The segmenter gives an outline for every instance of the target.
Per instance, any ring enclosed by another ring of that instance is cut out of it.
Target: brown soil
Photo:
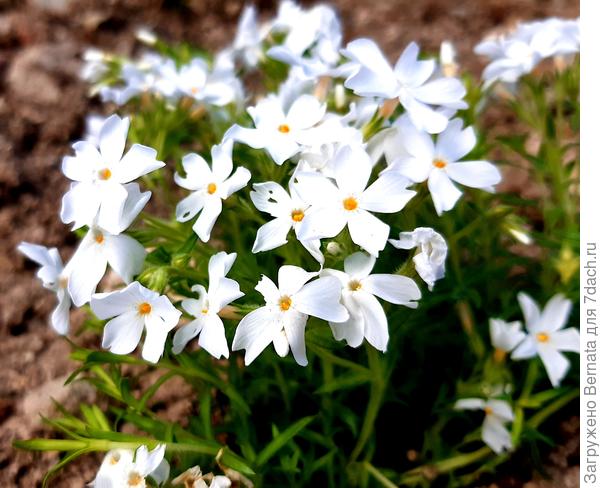
[[[44,473],[58,458],[53,454],[36,455],[11,449],[13,439],[45,435],[38,414],[52,413],[50,396],[75,408],[79,401],[93,401],[94,391],[81,384],[65,389],[61,384],[74,367],[68,358],[69,346],[47,327],[47,317],[54,304],[53,297],[34,280],[34,267],[15,251],[16,245],[23,240],[59,247],[65,260],[72,251],[76,240],[58,218],[61,197],[68,183],[59,171],[60,157],[69,151],[69,143],[81,135],[85,114],[102,109],[97,102],[86,97],[86,84],[79,80],[80,56],[86,47],[94,46],[129,55],[135,49],[134,32],[139,26],[148,26],[169,41],[185,40],[212,50],[231,41],[242,3],[238,1],[196,0],[0,0],[0,236],[0,424],[0,486],[34,487],[39,485]],[[571,0],[397,0],[379,1],[341,0],[333,2],[341,13],[348,39],[367,35],[379,42],[390,57],[395,59],[409,41],[416,40],[427,50],[436,51],[441,41],[448,39],[454,41],[465,69],[479,72],[482,62],[472,54],[473,45],[489,30],[509,25],[518,20],[552,16],[576,17],[579,5]],[[82,486],[93,477],[98,460],[92,456],[72,464],[51,484],[55,487]],[[555,478],[553,484],[529,482],[526,487],[576,486],[578,467],[567,468],[560,450],[548,460],[550,474]],[[180,387],[166,388],[161,401],[175,418],[191,407]],[[274,2],[258,1],[259,6],[266,15],[274,10]],[[573,431],[563,447],[576,443]],[[74,322],[81,322],[81,314],[74,314]]]

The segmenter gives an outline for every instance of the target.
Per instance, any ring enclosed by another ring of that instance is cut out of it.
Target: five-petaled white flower
[[[467,104],[462,100],[467,90],[457,78],[443,77],[428,81],[434,73],[436,66],[435,60],[418,61],[419,49],[417,43],[409,43],[393,69],[387,61],[377,45],[370,39],[359,39],[349,43],[346,49],[341,52],[356,65],[344,85],[362,96],[375,96],[390,99],[398,98],[415,126],[430,133],[438,133],[444,130],[448,123],[448,114],[453,114],[455,110],[467,108]],[[441,107],[445,110],[434,110],[433,106]]]
[[[431,292],[436,281],[444,277],[445,271],[445,265],[448,249],[447,243],[442,236],[431,228],[419,227],[410,232],[400,232],[398,240],[392,239],[388,241],[391,245],[399,249],[409,249],[418,248],[418,251],[413,258],[416,270],[419,275],[427,284]]]
[[[113,354],[129,354],[135,349],[140,341],[144,327],[147,331],[142,352],[142,356],[145,360],[156,363],[163,353],[166,339],[168,332],[176,326],[181,314],[171,303],[167,297],[144,287],[137,282],[133,282],[123,289],[114,292],[93,294],[91,301],[91,309],[99,319],[103,320],[113,317],[105,326],[102,342],[102,347],[109,349]]]
[[[297,363],[303,366],[308,365],[304,334],[308,315],[327,320],[342,322],[348,319],[348,311],[339,303],[341,291],[336,279],[332,277],[319,278],[309,283],[306,283],[319,273],[308,272],[297,266],[285,265],[280,268],[278,275],[278,286],[264,275],[255,288],[265,299],[266,305],[247,314],[240,322],[233,341],[232,350],[245,349],[245,365],[250,364],[272,341],[277,353],[282,357],[287,355],[290,349]]]
[[[282,186],[273,182],[253,184],[253,191],[249,194],[256,207],[263,212],[267,212],[275,218],[259,228],[252,250],[254,253],[271,250],[287,243],[287,234],[293,228],[297,236],[304,221],[304,217],[309,205],[301,199],[296,190],[294,184],[290,184],[290,193],[286,192]],[[316,239],[311,241],[299,241],[322,266],[324,257],[320,249],[320,240]]]
[[[514,359],[525,359],[540,356],[553,387],[557,387],[566,374],[570,366],[569,361],[561,351],[575,352],[579,354],[580,346],[580,338],[579,331],[575,328],[565,328],[572,306],[572,302],[561,294],[554,295],[541,311],[533,299],[525,293],[518,293],[518,298],[525,320],[525,324],[528,334],[510,356]]]
[[[522,329],[522,325],[520,321],[516,321],[508,323],[500,319],[492,318],[490,321],[490,333],[491,343],[494,348],[494,358],[497,362],[501,362],[505,359],[506,355],[515,349],[523,340],[526,336]]]
[[[510,433],[505,426],[505,424],[514,420],[514,414],[509,403],[502,400],[493,399],[485,400],[478,398],[469,398],[458,400],[455,405],[455,409],[462,410],[483,410],[485,413],[482,429],[482,436],[483,440],[496,454],[500,454],[505,451],[512,449],[512,443]]]
[[[47,248],[43,246],[21,241],[17,249],[30,259],[41,266],[37,273],[37,277],[41,280],[44,287],[52,291],[57,294],[58,303],[51,315],[50,319],[50,323],[53,329],[58,333],[62,335],[67,334],[69,327],[69,312],[71,304],[71,299],[67,290],[68,283],[71,266],[64,267],[57,248]]]
[[[396,172],[385,172],[367,188],[372,166],[371,160],[365,150],[358,146],[343,146],[337,152],[331,164],[335,182],[317,173],[298,173],[296,187],[301,198],[311,205],[304,218],[305,222],[299,230],[298,239],[309,240],[334,237],[340,233],[347,224],[353,242],[375,256],[384,248],[391,228],[369,212],[394,213],[400,211],[415,194],[413,190],[406,190],[409,180]]]
[[[314,127],[325,115],[326,105],[321,103],[318,99],[311,95],[300,95],[286,111],[282,99],[275,95],[270,95],[259,101],[255,107],[249,107],[248,112],[256,125],[254,129],[234,125],[226,133],[223,139],[232,139],[243,143],[257,149],[265,149],[277,164],[280,165],[300,151],[303,145],[310,142],[310,128]]]
[[[213,146],[211,150],[212,169],[201,156],[192,153],[185,155],[182,162],[186,175],[184,178],[176,174],[174,179],[178,185],[194,192],[179,202],[176,208],[176,217],[179,222],[186,222],[201,213],[192,228],[203,242],[207,242],[216,221],[222,210],[222,202],[234,193],[246,186],[251,177],[250,171],[243,167],[238,167],[233,174],[232,149],[233,141],[227,140],[221,144]]]
[[[412,308],[416,308],[421,295],[419,288],[413,280],[404,276],[388,274],[370,274],[375,264],[376,258],[361,252],[357,252],[347,257],[344,262],[344,272],[338,270],[328,269],[323,269],[322,276],[334,276],[338,281],[338,285],[341,289],[341,302],[349,312],[349,318],[345,321],[329,321],[335,340],[346,340],[351,347],[359,347],[365,338],[374,348],[386,352],[389,337],[388,324],[385,312],[377,297],[394,304],[403,305]]]
[[[225,335],[224,325],[218,314],[228,304],[244,295],[241,291],[237,282],[226,277],[236,258],[236,253],[228,254],[224,252],[219,252],[211,257],[208,264],[209,272],[209,282],[208,291],[202,285],[194,285],[191,290],[199,294],[199,299],[186,299],[182,300],[182,306],[186,312],[196,318],[176,331],[173,341],[173,352],[178,355],[190,340],[198,335],[198,344],[213,356],[218,359],[222,356],[229,358],[229,351]]]
[[[97,286],[104,275],[108,264],[118,274],[125,283],[129,283],[142,269],[146,254],[144,247],[133,238],[122,233],[134,220],[150,198],[151,192],[140,193],[138,184],[124,185],[129,195],[124,206],[121,219],[115,233],[107,231],[94,222],[89,224],[90,228],[78,247],[71,260],[72,265],[68,285],[69,292],[75,305],[80,306],[89,301]]]
[[[120,221],[128,194],[125,184],[131,182],[137,178],[164,166],[164,163],[156,160],[156,150],[135,143],[123,157],[129,125],[129,119],[114,115],[105,120],[100,132],[98,147],[87,141],[79,141],[73,145],[76,155],[64,157],[62,164],[62,171],[69,179],[76,181],[62,199],[61,218],[64,223],[74,223],[74,229],[87,225],[97,218],[97,224],[109,232],[118,233],[121,226]]]
[[[463,128],[461,119],[454,119],[449,123],[447,128],[437,138],[435,144],[430,134],[418,130],[405,120],[400,128],[408,155],[396,159],[390,163],[389,171],[396,171],[407,177],[414,182],[428,181],[428,186],[436,210],[439,216],[445,211],[452,209],[461,195],[461,191],[454,185],[454,181],[466,186],[491,191],[491,187],[501,181],[501,175],[498,169],[488,161],[469,161],[459,162],[459,160],[468,154],[476,146],[476,137],[472,127]]]
[[[126,449],[117,449],[109,451],[106,455],[94,480],[89,486],[95,488],[147,488],[146,478],[150,477],[160,486],[168,479],[170,470],[168,463],[164,458],[166,445],[160,444],[150,452],[146,446],[140,446],[135,453],[135,460],[133,451]]]
[[[237,80],[232,72],[211,72],[207,63],[203,58],[194,58],[187,64],[181,67],[178,73],[177,80],[178,88],[181,93],[197,101],[201,101],[211,105],[222,106],[234,101],[239,89]]]

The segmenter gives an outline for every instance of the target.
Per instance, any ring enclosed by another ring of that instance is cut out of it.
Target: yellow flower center
[[[128,485],[131,486],[137,486],[141,484],[144,480],[144,476],[143,478],[139,473],[135,472],[131,472],[129,475],[128,481]]]
[[[195,95],[199,93],[200,92],[200,88],[196,87],[192,87],[190,90],[193,95]]]
[[[207,308],[203,308],[201,311],[202,314],[206,314],[208,313],[208,309]]]
[[[109,463],[112,465],[117,465],[120,460],[120,456],[117,454],[112,454],[109,460]]]
[[[111,170],[107,168],[103,168],[105,169],[100,170],[98,174],[100,179],[103,180],[107,180],[111,178],[112,174]]]
[[[305,215],[303,210],[293,210],[291,213],[291,217],[294,222],[301,222],[304,218]]]
[[[214,183],[209,183],[207,187],[207,190],[208,194],[212,194],[211,195],[215,193],[217,189],[217,185]]]
[[[103,233],[101,232],[96,232],[94,235],[94,241],[95,239],[96,243],[101,244],[103,243],[105,239]]]
[[[68,277],[64,276],[62,277],[60,277],[58,283],[59,288],[66,289],[68,285]]]
[[[355,210],[358,206],[358,204],[357,200],[353,197],[349,197],[343,200],[343,205],[346,210],[351,211]]]
[[[290,309],[292,302],[291,298],[288,296],[282,296],[279,301],[279,306],[282,311],[286,311]]]
[[[145,302],[142,302],[138,307],[138,313],[141,315],[146,315],[150,313],[152,309],[152,307],[149,303]]]
[[[484,409],[483,409],[486,415],[491,415],[493,413],[493,409],[489,406],[485,406]]]
[[[536,337],[539,342],[544,343],[548,342],[550,340],[550,336],[547,333],[541,332],[537,334]]]
[[[285,124],[282,124],[278,126],[278,131],[282,133],[286,134],[290,132],[290,128],[289,125]]]
[[[437,168],[442,169],[446,167],[447,166],[447,162],[441,159],[436,159],[433,161],[433,165]]]
[[[362,286],[359,280],[353,280],[349,282],[348,287],[351,291],[355,291],[360,290]]]

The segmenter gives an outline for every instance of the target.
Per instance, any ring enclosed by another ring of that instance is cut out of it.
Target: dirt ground
[[[185,40],[210,49],[219,48],[230,42],[243,1],[198,0],[0,0],[0,270],[0,487],[38,487],[44,473],[58,458],[53,454],[38,455],[12,450],[11,441],[45,434],[37,413],[49,414],[52,410],[51,397],[75,406],[81,400],[94,400],[93,392],[81,384],[66,390],[61,384],[74,367],[68,358],[69,346],[47,327],[47,318],[55,299],[34,280],[34,267],[14,250],[21,240],[59,247],[65,260],[73,250],[75,240],[58,218],[61,197],[68,185],[59,168],[60,158],[69,151],[69,143],[81,135],[85,114],[101,109],[98,102],[87,97],[85,84],[79,79],[80,57],[85,48],[93,46],[130,55],[135,48],[134,33],[139,26],[149,27],[168,40]],[[515,21],[551,16],[577,17],[579,5],[573,0],[394,0],[381,1],[333,0],[343,19],[347,39],[363,36],[373,37],[394,60],[410,40],[417,40],[425,49],[434,50],[447,38],[455,43],[464,68],[479,73],[482,61],[472,54],[473,45],[489,30],[509,25]],[[564,441],[547,460],[548,473],[555,481],[519,481],[508,477],[497,482],[496,487],[563,488],[577,487],[578,418],[573,418],[562,425]],[[79,487],[92,479],[98,462],[93,456],[72,464],[52,485],[56,487]],[[173,388],[160,399],[175,417],[191,407],[178,388]],[[258,6],[266,16],[274,10],[275,2],[258,1]]]

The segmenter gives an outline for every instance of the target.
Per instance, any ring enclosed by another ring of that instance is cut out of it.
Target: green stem
[[[370,394],[366,412],[359,437],[350,457],[350,463],[356,462],[358,458],[372,434],[377,416],[383,400],[385,389],[385,379],[383,374],[381,361],[377,350],[371,346],[367,344],[367,351],[369,368],[372,375]]]
[[[387,488],[397,488],[399,487],[395,484],[369,462],[365,461],[363,464],[367,472],[373,476],[376,480],[380,482],[381,485]]]

